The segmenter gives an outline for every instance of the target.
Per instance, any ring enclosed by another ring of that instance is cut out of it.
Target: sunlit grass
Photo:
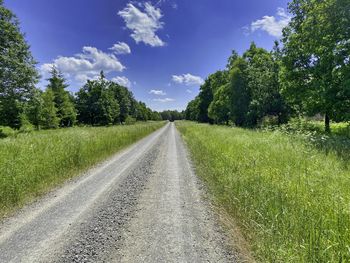
[[[214,126],[184,122],[177,122],[177,126],[187,143],[192,154],[197,173],[204,179],[217,201],[223,205],[239,223],[248,240],[250,240],[257,259],[262,262],[350,262],[350,171],[344,160],[332,151],[325,152],[305,142],[304,138],[299,139],[295,136],[289,136],[279,131],[253,131],[236,128]]]
[[[164,125],[164,122],[148,122],[127,126],[74,128],[66,129],[42,131],[25,134],[19,134],[15,137],[0,139],[0,216],[1,216],[46,191],[94,164],[147,135]]]

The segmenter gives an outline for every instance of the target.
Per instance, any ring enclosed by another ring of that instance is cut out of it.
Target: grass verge
[[[0,218],[23,204],[44,193],[71,177],[78,174],[84,170],[158,129],[164,125],[164,122],[150,122],[146,123],[140,123],[128,126],[98,127],[75,128],[34,132],[27,134],[20,134],[15,137],[6,138],[0,140]]]
[[[238,222],[246,238],[251,242],[254,255],[259,262],[350,262],[350,171],[345,161],[338,156],[336,152],[329,151],[327,154],[301,139],[284,134],[278,131],[255,131],[187,122],[177,122],[176,125],[186,141],[193,158],[197,174],[204,179],[215,198]]]

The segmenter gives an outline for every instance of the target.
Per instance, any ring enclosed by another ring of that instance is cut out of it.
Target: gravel
[[[201,183],[195,175],[189,161],[185,147],[173,123],[169,124],[90,171],[73,182],[69,182],[59,190],[54,191],[40,201],[27,207],[11,218],[0,224],[0,262],[238,262],[235,253],[230,249],[228,238],[217,222],[218,221],[207,200]]]

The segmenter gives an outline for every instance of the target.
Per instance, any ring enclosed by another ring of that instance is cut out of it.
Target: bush
[[[136,123],[136,119],[130,116],[127,116],[125,120],[125,124],[127,125],[131,125]]]
[[[264,128],[265,127],[277,126],[279,123],[278,116],[272,115],[268,115],[263,117],[260,123],[260,127]]]
[[[11,128],[12,127],[4,126],[0,126],[0,138],[2,138],[11,137],[16,135],[16,131]]]

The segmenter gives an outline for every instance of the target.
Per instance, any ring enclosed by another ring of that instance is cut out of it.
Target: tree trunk
[[[327,133],[331,133],[330,123],[330,119],[328,114],[326,112],[325,117],[325,132]]]

